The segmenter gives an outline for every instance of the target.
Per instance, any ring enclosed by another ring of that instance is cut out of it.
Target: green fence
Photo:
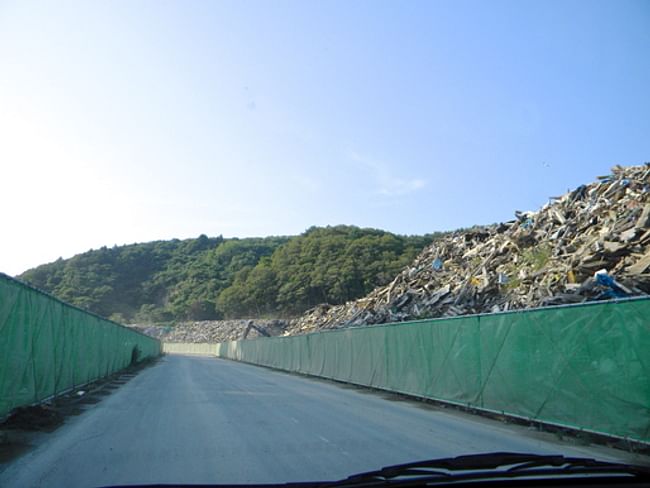
[[[131,364],[133,351],[137,347],[140,359],[160,355],[160,341],[67,304],[0,273],[0,419],[15,407],[35,403],[69,389],[108,375]]]
[[[575,306],[555,307],[505,313],[420,321],[361,328],[352,328],[293,337],[269,338],[230,342],[219,345],[217,355],[221,357],[444,401],[513,416],[650,443],[650,299],[636,299]]]

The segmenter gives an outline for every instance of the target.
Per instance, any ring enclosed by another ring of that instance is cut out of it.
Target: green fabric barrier
[[[423,397],[552,424],[590,431],[646,443],[650,442],[650,299],[643,298],[501,313],[419,321],[321,332],[302,336],[265,338],[218,344],[217,356],[255,364]]]
[[[141,359],[160,355],[161,346],[158,340],[62,302],[44,293],[5,275],[0,274],[0,419],[16,407],[35,403],[72,388],[109,375],[130,365],[134,346],[139,349]]]

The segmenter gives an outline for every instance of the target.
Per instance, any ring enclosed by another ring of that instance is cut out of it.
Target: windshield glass
[[[102,486],[163,483],[231,484],[330,481],[396,464],[490,453],[561,456],[650,465],[650,325],[650,96],[650,6],[644,1],[354,1],[143,1],[135,2],[0,2],[0,197],[5,232],[0,240],[0,486]]]

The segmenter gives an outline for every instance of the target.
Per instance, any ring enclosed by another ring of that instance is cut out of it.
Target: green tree
[[[175,320],[206,320],[224,317],[285,316],[299,313],[319,303],[340,303],[363,296],[375,287],[389,282],[434,236],[400,236],[376,229],[363,229],[352,226],[312,227],[299,236],[234,239],[201,235],[195,239],[159,241],[91,250],[66,260],[61,259],[25,272],[20,278],[71,303],[104,316],[119,317],[119,321],[160,322]]]

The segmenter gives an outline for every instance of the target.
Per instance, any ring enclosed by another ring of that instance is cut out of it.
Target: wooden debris
[[[253,320],[228,320],[181,322],[173,326],[168,326],[133,324],[129,326],[164,342],[173,343],[219,343],[233,340],[250,339],[257,337],[266,337],[278,335],[284,332],[287,326],[287,320],[271,320],[255,319]]]
[[[555,197],[538,212],[517,212],[513,221],[452,234],[436,241],[424,251],[387,286],[376,289],[363,299],[336,306],[320,305],[291,322],[283,335],[292,335],[324,329],[396,322],[420,318],[451,316],[581,302],[650,293],[650,164],[640,166],[612,168],[612,174],[600,177],[596,183],[582,186],[560,197]]]
[[[644,256],[635,263],[627,268],[628,274],[639,275],[647,270],[646,269],[650,267],[650,249]]]

